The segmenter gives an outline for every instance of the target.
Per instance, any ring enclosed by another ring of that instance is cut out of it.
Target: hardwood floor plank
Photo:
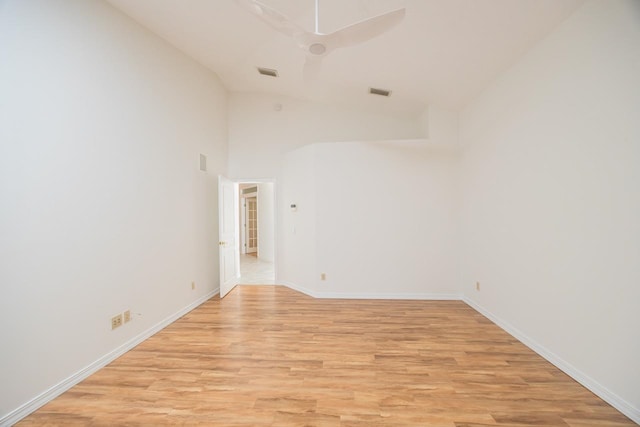
[[[464,303],[456,301],[317,300],[280,286],[239,286],[223,300],[213,298],[21,421],[18,425],[105,425],[305,426],[341,427],[410,426],[472,427],[505,426],[630,426],[634,423]]]

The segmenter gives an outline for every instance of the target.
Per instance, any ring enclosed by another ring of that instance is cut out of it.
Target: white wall
[[[275,213],[274,184],[268,182],[258,184],[257,206],[258,212],[258,256],[261,260],[269,262],[274,262],[274,256],[275,248],[274,244],[275,238]]]
[[[284,153],[311,143],[360,140],[364,141],[373,140],[421,138],[425,136],[419,118],[398,117],[342,107],[327,105],[272,95],[249,93],[231,93],[229,99],[229,174],[231,178],[276,178],[281,170]],[[276,103],[283,108],[279,111],[274,110]]]
[[[2,294],[0,298],[0,420],[10,412],[217,288],[217,194],[215,174],[226,171],[226,93],[215,76],[101,1],[4,0],[0,10],[0,280]],[[131,322],[111,332],[110,317],[127,309],[137,314]],[[199,153],[208,154],[209,174],[198,171]],[[196,281],[196,291],[191,290],[191,281]]]
[[[316,145],[314,144],[293,151],[285,155],[281,177],[278,183],[277,236],[276,283],[285,284],[292,287],[307,287],[314,283],[317,271],[316,266],[316,192],[315,154]],[[293,204],[297,205],[295,212],[289,207]]]
[[[459,112],[442,108],[436,105],[430,105],[420,116],[419,118],[423,133],[428,140],[430,144],[445,147],[459,147]]]
[[[506,325],[612,403],[640,422],[640,192],[640,2],[629,0],[588,2],[478,98],[461,114],[461,140],[465,150],[462,166],[464,251],[462,261],[462,288],[470,302]],[[474,282],[481,281],[481,292],[474,290]]]
[[[283,256],[279,265],[284,265],[280,278],[313,295],[337,297],[457,298],[457,181],[455,177],[457,160],[456,151],[432,148],[422,143],[384,142],[357,142],[315,144],[297,151],[286,158],[287,173],[281,184],[286,195],[280,206],[285,210],[298,199],[288,197],[293,188],[314,200],[315,209],[310,209],[302,202],[297,213],[285,212],[281,230],[287,246],[285,251],[298,257],[315,255],[316,267],[310,274],[288,275],[289,270],[299,261]],[[300,223],[311,224],[314,233],[303,237]],[[311,250],[301,247],[309,244],[305,239],[313,239],[316,247]],[[320,280],[320,273],[326,273],[326,281]]]

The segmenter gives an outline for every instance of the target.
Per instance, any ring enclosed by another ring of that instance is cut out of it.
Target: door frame
[[[258,183],[256,184],[265,183],[269,183],[273,184],[273,188],[274,218],[273,217],[274,225],[274,234],[273,238],[274,252],[274,282],[278,283],[278,264],[277,262],[279,258],[278,234],[278,226],[279,224],[278,219],[280,211],[279,204],[278,183],[276,178],[235,178],[231,180],[236,184],[236,191],[239,193],[238,189],[240,184]],[[238,275],[240,275],[240,254],[241,252],[240,245],[236,245],[237,267]],[[236,241],[240,242],[240,226],[236,230]]]

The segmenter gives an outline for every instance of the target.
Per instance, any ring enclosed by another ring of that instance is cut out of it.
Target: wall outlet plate
[[[130,310],[128,310],[123,313],[124,321],[125,324],[131,320],[131,314]]]
[[[112,330],[117,328],[121,326],[123,323],[123,318],[122,314],[118,314],[111,319],[111,324]]]

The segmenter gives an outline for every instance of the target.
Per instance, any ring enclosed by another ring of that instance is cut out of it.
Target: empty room
[[[640,424],[640,0],[0,0],[0,425],[393,426],[627,426]]]

